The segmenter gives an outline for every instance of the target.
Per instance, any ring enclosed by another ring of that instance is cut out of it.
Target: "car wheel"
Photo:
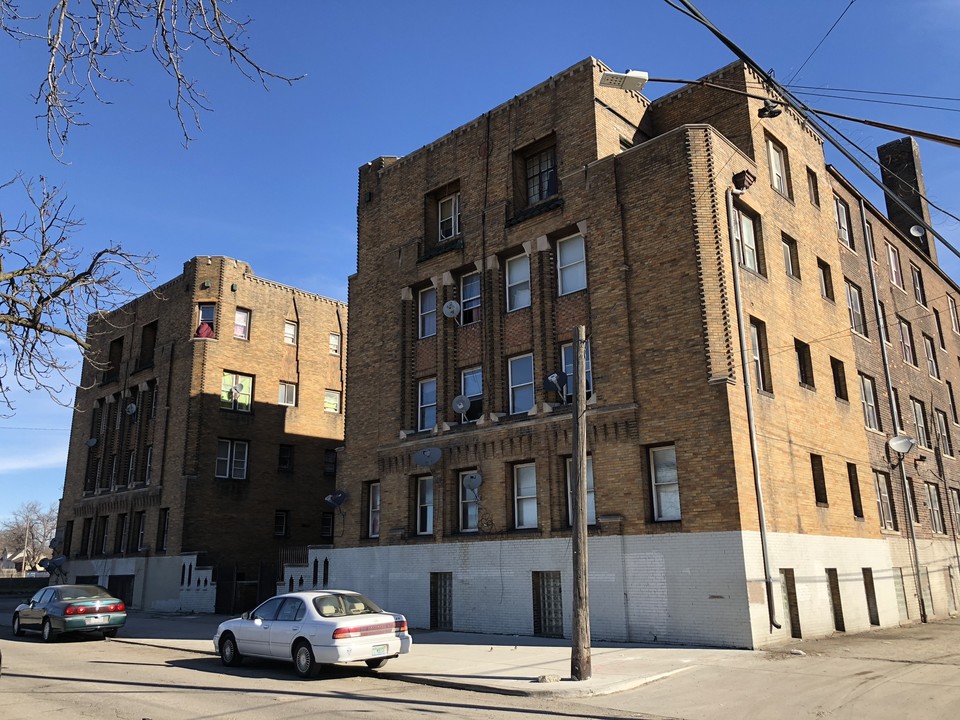
[[[43,621],[41,631],[41,636],[44,642],[52,642],[56,640],[56,636],[53,630],[50,620],[46,617]]]
[[[221,660],[223,665],[232,667],[240,664],[244,657],[239,653],[235,638],[231,634],[227,634],[221,639],[219,648]]]
[[[370,659],[365,661],[368,668],[373,669],[379,669],[383,667],[387,662],[388,658],[379,658],[377,659]]]
[[[21,626],[20,618],[18,613],[14,613],[12,621],[12,631],[15,636],[23,636],[25,633]]]
[[[106,638],[115,638],[118,633],[118,628],[103,630],[102,634]]]
[[[316,663],[314,654],[309,643],[305,641],[300,641],[294,646],[293,657],[297,674],[302,678],[306,679],[315,677],[319,674],[320,666]]]

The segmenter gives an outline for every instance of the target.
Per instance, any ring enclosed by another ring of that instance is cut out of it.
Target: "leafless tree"
[[[125,81],[111,69],[117,61],[148,50],[174,83],[176,91],[170,105],[176,111],[185,145],[192,139],[191,133],[200,130],[200,112],[210,108],[204,91],[184,68],[187,51],[194,46],[203,46],[213,54],[225,57],[246,76],[265,85],[270,78],[290,83],[299,78],[283,76],[267,70],[251,57],[244,35],[251,20],[235,17],[226,11],[234,0],[46,0],[49,13],[33,15],[23,10],[20,0],[0,0],[0,30],[18,41],[39,41],[46,44],[48,61],[36,97],[37,103],[46,106],[47,142],[55,156],[60,157],[66,144],[69,129],[84,123],[79,107],[85,92],[104,102],[103,85]],[[30,12],[43,3],[30,0]]]
[[[149,268],[153,257],[130,254],[117,245],[87,253],[71,244],[71,237],[82,225],[67,205],[65,196],[42,179],[37,184],[19,177],[0,187],[2,194],[22,188],[27,200],[27,210],[11,219],[0,209],[0,416],[14,411],[11,390],[13,381],[26,391],[44,390],[60,404],[69,404],[69,398],[60,397],[60,392],[70,381],[66,375],[75,365],[76,349],[94,364],[99,360],[89,354],[91,338],[86,335],[88,316],[100,314],[149,289],[153,276]]]
[[[57,518],[57,509],[55,504],[45,508],[37,501],[24,503],[13,512],[10,517],[0,524],[0,545],[12,555],[25,550],[24,562],[27,570],[36,569],[38,563],[42,558],[51,556],[50,541],[55,537]]]

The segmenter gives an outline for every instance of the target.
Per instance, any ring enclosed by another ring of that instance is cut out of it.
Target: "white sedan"
[[[239,618],[228,620],[219,625],[213,641],[224,665],[237,666],[245,656],[292,661],[300,678],[316,677],[322,664],[363,661],[372,669],[381,668],[387,660],[409,652],[412,644],[405,616],[384,611],[360,593],[341,590],[295,592],[275,596]]]

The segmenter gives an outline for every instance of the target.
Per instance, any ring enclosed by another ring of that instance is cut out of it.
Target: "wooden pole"
[[[587,520],[587,463],[586,446],[587,434],[584,414],[586,406],[585,327],[581,325],[574,328],[573,357],[573,440],[571,470],[571,477],[573,528],[572,535],[573,583],[572,632],[571,677],[576,680],[588,680],[592,677],[588,585]]]

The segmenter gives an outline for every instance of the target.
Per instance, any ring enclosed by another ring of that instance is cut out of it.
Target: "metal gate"
[[[536,571],[532,573],[533,583],[533,601],[534,635],[546,637],[563,637],[563,617],[561,583],[561,573],[556,571],[542,572]]]

